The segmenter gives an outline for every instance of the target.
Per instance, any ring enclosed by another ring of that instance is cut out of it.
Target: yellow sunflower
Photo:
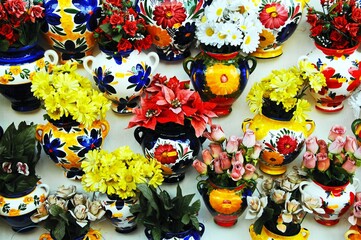
[[[260,34],[260,41],[259,46],[260,48],[264,48],[270,45],[275,41],[275,37],[274,36],[271,32],[264,29]]]
[[[239,69],[232,65],[225,65],[221,63],[218,63],[208,68],[205,74],[206,80],[212,93],[218,95],[226,95],[231,94],[238,90],[240,82],[240,74]],[[223,69],[220,72],[219,69]]]

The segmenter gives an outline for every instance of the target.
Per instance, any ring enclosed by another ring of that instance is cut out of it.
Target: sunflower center
[[[125,181],[128,182],[128,183],[133,181],[133,177],[131,175],[127,175],[125,178]]]
[[[221,83],[225,83],[228,82],[228,78],[226,74],[222,74],[220,78],[221,82]]]

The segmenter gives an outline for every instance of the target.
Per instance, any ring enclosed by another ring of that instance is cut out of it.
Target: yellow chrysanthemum
[[[263,102],[264,89],[262,85],[258,83],[255,83],[252,87],[246,98],[250,108],[250,111],[254,113],[260,113],[261,111],[262,106]]]
[[[293,119],[298,122],[303,122],[307,119],[307,115],[306,112],[309,111],[310,111],[310,104],[307,100],[303,99],[299,99],[297,103],[295,113],[294,111]]]
[[[228,95],[234,93],[239,87],[240,71],[235,66],[231,65],[226,65],[219,63],[217,63],[212,66],[208,68],[205,74],[206,80],[210,89],[211,92],[216,95]],[[222,71],[218,71],[221,67]]]

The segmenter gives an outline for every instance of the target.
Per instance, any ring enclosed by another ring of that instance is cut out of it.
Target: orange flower
[[[242,200],[241,196],[237,195],[238,194],[234,191],[226,189],[216,189],[212,190],[209,196],[209,200],[210,204],[217,212],[225,214],[231,214],[236,212],[241,208]]]
[[[6,202],[4,198],[2,197],[0,197],[0,207],[3,207]]]
[[[40,194],[39,201],[41,202],[45,202],[46,198],[46,197],[43,193],[41,196]]]
[[[264,48],[270,45],[275,41],[275,37],[274,36],[271,32],[264,29],[260,34],[260,41],[259,48]]]
[[[9,216],[19,216],[20,214],[20,210],[18,209],[10,209],[9,212]]]
[[[156,26],[147,26],[147,29],[152,38],[152,42],[157,46],[162,47],[166,47],[170,45],[172,40],[167,31],[160,28]]]
[[[277,152],[273,152],[264,150],[261,157],[264,161],[273,165],[281,165],[283,163],[284,159],[284,157],[280,154]]]
[[[26,196],[25,198],[24,196],[23,202],[26,204],[28,204],[34,201],[34,198],[31,196]]]

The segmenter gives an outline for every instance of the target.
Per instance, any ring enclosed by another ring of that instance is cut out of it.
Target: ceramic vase
[[[86,153],[91,150],[96,149],[100,149],[103,143],[104,138],[107,136],[110,127],[108,122],[105,120],[100,120],[94,121],[90,127],[86,127],[73,120],[68,121],[54,121],[44,124],[38,124],[36,128],[36,138],[41,144],[44,151],[54,163],[64,169],[66,177],[72,179],[80,179],[83,174],[81,167],[81,163]]]
[[[360,240],[361,238],[361,227],[357,225],[355,225],[351,226],[345,233],[344,236],[345,240]]]
[[[225,116],[231,113],[233,103],[237,100],[243,91],[248,81],[249,74],[253,72],[256,66],[256,60],[251,57],[242,57],[239,52],[227,53],[215,53],[202,50],[197,56],[188,58],[184,60],[183,65],[184,70],[189,76],[192,82],[194,88],[200,95],[203,101],[208,102],[212,102],[216,104],[216,108],[212,110],[219,116]]]
[[[199,223],[199,230],[191,229],[182,232],[176,233],[169,232],[167,233],[163,233],[161,239],[162,240],[167,240],[171,239],[180,240],[191,240],[189,239],[196,240],[200,240],[205,230],[205,226],[201,223]],[[153,238],[151,234],[151,230],[149,229],[145,229],[145,234],[148,240],[153,240]]]
[[[194,41],[196,25],[194,21],[203,10],[204,0],[165,0],[136,0],[137,9],[141,15],[149,25],[147,29],[152,37],[153,43],[161,60],[172,61],[182,60],[189,56],[190,56],[190,47]]]
[[[264,226],[263,226],[261,234],[257,235],[254,231],[254,227],[253,224],[252,224],[249,229],[250,235],[252,240],[267,240],[271,239],[284,240],[305,240],[309,238],[310,232],[305,228],[300,228],[299,232],[297,234],[289,236],[281,235],[282,234],[277,234],[269,230]]]
[[[0,93],[11,102],[11,106],[13,110],[21,112],[26,112],[35,110],[41,107],[40,100],[34,97],[31,91],[31,84],[32,76],[34,72],[48,69],[49,65],[55,65],[58,61],[58,57],[55,51],[51,50],[46,51],[38,45],[34,44],[20,48],[10,48],[5,52],[0,52]]]
[[[34,229],[35,225],[30,218],[37,210],[36,210],[39,205],[45,201],[49,194],[49,185],[40,183],[35,187],[30,189],[23,192],[16,193],[10,194],[0,193],[0,203],[1,201],[0,215],[12,228],[16,232],[24,232]]]
[[[271,58],[277,57],[283,54],[283,45],[293,34],[297,28],[301,20],[302,16],[303,5],[302,1],[288,0],[261,0],[260,5],[259,11],[258,13],[260,22],[262,23],[262,31],[260,34],[260,43],[258,47],[255,52],[251,53],[251,56],[258,58],[266,59]]]
[[[355,190],[358,187],[359,183],[358,179],[354,179],[353,185],[349,181],[345,184],[338,186],[327,186],[323,185],[318,182],[314,181],[305,181],[301,182],[299,188],[303,197],[306,196],[310,196],[322,199],[322,204],[321,208],[325,209],[325,214],[319,214],[315,212],[313,213],[315,221],[323,225],[330,226],[336,225],[340,220],[340,219],[348,210],[353,204],[355,199]]]
[[[132,113],[132,109],[138,106],[139,97],[143,91],[150,83],[151,79],[151,75],[159,64],[159,58],[157,54],[153,52],[147,54],[142,52],[135,51],[119,52],[114,52],[103,49],[97,56],[91,56],[85,57],[83,63],[85,70],[93,76],[93,79],[99,90],[104,93],[105,96],[112,101],[112,110],[117,113],[124,114]]]
[[[171,123],[157,124],[155,130],[153,130],[143,127],[137,127],[134,132],[134,136],[137,142],[142,146],[145,156],[157,159],[162,165],[164,181],[169,183],[178,182],[184,179],[186,171],[198,155],[204,140],[196,137],[193,127],[189,124],[182,125],[170,122]]]
[[[136,221],[136,216],[131,213],[130,210],[131,207],[138,202],[137,198],[122,199],[117,196],[106,196],[106,199],[102,198],[101,201],[103,207],[106,212],[105,215],[112,223],[116,231],[120,233],[128,233],[134,231],[137,227]]]
[[[77,237],[71,238],[70,239],[66,238],[68,240],[101,240],[102,238],[100,232],[96,231],[95,231],[92,229],[90,229],[87,234],[84,234]],[[51,234],[53,233],[44,233],[40,235],[39,240],[58,240]],[[65,238],[63,239],[65,240]]]
[[[361,145],[361,118],[357,118],[359,119],[355,119],[351,124],[351,130],[355,136],[359,144]]]
[[[214,222],[218,225],[222,227],[229,227],[234,226],[237,222],[240,215],[244,212],[247,207],[247,196],[252,196],[255,186],[248,185],[244,184],[234,187],[221,186],[216,184],[209,179],[207,180],[203,180],[198,182],[197,187],[198,191],[202,197],[205,205],[213,217]]]
[[[62,64],[69,60],[81,62],[83,57],[92,54],[94,46],[96,46],[96,42],[92,32],[97,28],[101,15],[101,0],[44,0],[45,16],[45,23],[42,27],[42,31],[45,39],[52,48],[58,52]]]
[[[319,92],[311,91],[311,94],[314,98],[316,102],[315,105],[316,109],[326,112],[337,112],[343,109],[345,100],[352,95],[356,88],[360,85],[361,69],[360,70],[361,53],[356,51],[359,45],[352,48],[344,49],[333,49],[325,48],[315,43],[315,47],[311,52],[306,55],[301,57],[300,59],[306,59],[314,64],[318,71],[322,72],[326,79],[327,86],[322,88]]]

